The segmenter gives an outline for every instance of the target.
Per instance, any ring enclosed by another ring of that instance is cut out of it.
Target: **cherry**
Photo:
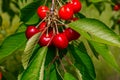
[[[52,42],[54,46],[60,49],[63,49],[67,47],[68,45],[68,41],[65,35],[66,34],[60,33],[58,34],[56,34],[53,38]]]
[[[39,26],[38,28],[40,31],[41,33],[45,28],[47,23],[46,22],[42,22]]]
[[[64,34],[65,34],[68,40],[69,41],[78,39],[80,36],[80,34],[74,30],[70,28],[68,28],[64,30]]]
[[[27,38],[28,39],[40,31],[34,26],[28,26],[25,33]]]
[[[58,14],[60,18],[64,20],[68,20],[72,18],[73,16],[73,10],[69,5],[65,5],[63,6],[59,9],[59,10]]]
[[[47,13],[49,10],[50,9],[46,6],[40,6],[39,8],[38,6],[37,12],[38,16],[42,19],[44,19],[46,17]]]
[[[40,44],[40,46],[47,46],[49,44],[49,46],[52,45],[52,42],[49,41],[53,41],[51,40],[53,35],[50,32],[49,34],[43,34],[40,38],[39,42],[38,43]],[[49,42],[50,42],[50,43]]]
[[[114,8],[115,11],[118,11],[120,9],[119,5],[115,5]]]
[[[76,13],[77,13],[81,10],[82,6],[81,2],[78,0],[73,0],[69,3],[67,4],[71,4],[72,8],[73,8],[73,12]]]

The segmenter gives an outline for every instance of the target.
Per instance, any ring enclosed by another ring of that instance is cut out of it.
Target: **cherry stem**
[[[60,7],[62,7],[62,5],[59,0],[56,1],[59,3]]]
[[[65,55],[64,56],[67,62],[71,65],[73,65],[72,61]]]
[[[37,29],[41,23],[47,19],[47,15],[44,19],[41,19],[43,20],[39,22],[36,26]]]
[[[56,30],[56,33],[59,34],[58,27],[56,21],[54,21]]]
[[[46,5],[47,1],[48,0],[45,0],[44,5]]]
[[[66,72],[66,70],[63,63],[62,64],[62,60],[58,57],[58,61],[59,60],[61,65],[64,72]],[[58,54],[59,51],[58,47],[57,49],[56,47],[56,56],[59,56],[59,52]]]
[[[55,19],[56,21],[67,27],[69,26],[67,25],[63,22],[57,19]]]
[[[63,63],[62,64],[62,60],[59,58],[60,63],[64,72],[67,72]]]
[[[52,0],[52,5],[50,11],[52,15],[54,12],[54,6],[55,2],[56,1]]]
[[[48,47],[50,43],[51,43],[54,36],[52,36],[52,37],[48,43],[47,45]]]
[[[48,64],[48,66],[46,70],[49,70],[51,65],[55,62],[55,60],[59,58],[59,56],[55,56],[53,60]]]

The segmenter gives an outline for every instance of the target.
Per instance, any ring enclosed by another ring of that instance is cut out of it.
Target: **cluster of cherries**
[[[69,22],[77,20],[78,18],[73,17],[75,13],[78,13],[81,9],[82,5],[81,7],[81,2],[78,0],[70,0],[72,1],[68,2],[64,5],[59,8],[59,10],[58,10],[54,8],[49,9],[47,6],[42,6],[38,7],[37,12],[38,16],[43,20],[36,26],[28,26],[26,30],[26,35],[27,39],[31,38],[34,35],[39,32],[41,32],[42,33],[39,40],[38,44],[41,46],[50,46],[52,45],[60,49],[63,49],[67,47],[69,42],[73,40],[75,40],[79,38],[80,36],[80,34],[74,30],[69,27],[66,28],[65,23],[64,25],[64,21],[68,20],[67,21]],[[59,30],[63,29],[62,30],[62,31]]]
[[[115,12],[116,11],[119,11],[120,9],[120,4],[116,4],[114,7]]]

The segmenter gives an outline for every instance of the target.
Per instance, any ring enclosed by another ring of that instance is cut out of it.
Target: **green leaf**
[[[80,71],[82,75],[83,80],[88,80],[89,79],[90,80],[95,80],[96,76],[94,66],[91,59],[87,53],[85,51],[81,51],[79,48],[72,45],[70,45],[69,48],[70,53],[72,54],[76,62],[76,64],[81,65],[79,66],[74,65],[80,70]],[[88,77],[86,77],[87,74]],[[83,79],[86,78],[87,78],[87,79]]]
[[[23,22],[19,27],[16,32],[18,33],[23,32],[25,32],[27,27]]]
[[[63,80],[58,72],[58,68],[57,70],[58,66],[55,66],[58,64],[54,65],[56,64],[52,64],[52,65],[47,67],[45,70],[44,80],[49,80],[47,79],[52,80]],[[48,53],[47,52],[47,54],[48,54]],[[46,58],[46,60],[47,60],[47,59]]]
[[[50,65],[49,64],[49,62],[50,64],[56,55],[55,52],[55,47],[52,46],[48,48],[48,52],[47,52],[45,65],[46,66]]]
[[[63,77],[63,73],[62,75],[60,68],[59,70],[59,66],[57,65],[60,65],[56,63],[58,62],[55,62],[56,70],[58,80],[63,80],[64,78]]]
[[[37,8],[44,3],[44,0],[41,1],[41,0],[37,0],[32,2],[32,3],[29,4],[28,5],[21,9],[21,19],[23,22],[26,22],[30,24],[31,23],[31,24],[35,24],[38,21],[38,18],[37,18],[38,16],[36,15],[36,10],[37,10]],[[35,20],[34,22],[33,20]],[[32,22],[33,21],[33,22]]]
[[[81,19],[72,23],[68,24],[71,28],[75,30],[88,39],[91,40],[102,43],[106,44],[120,47],[120,37],[109,28],[103,23],[97,20],[88,18],[83,18],[85,19]],[[84,34],[87,33],[89,34]]]
[[[36,55],[34,57],[31,61],[29,65],[25,71],[23,73],[20,80],[43,80],[44,72],[44,67],[45,59],[47,52],[48,48],[46,46],[41,48],[40,48]]]
[[[29,25],[33,25],[38,23],[40,18],[38,16],[36,12],[25,24]]]
[[[55,68],[51,71],[50,76],[50,80],[58,80],[57,77],[56,71]]]
[[[82,79],[82,75],[79,70],[80,69],[77,69],[74,65],[75,71],[77,73],[76,77],[77,75],[78,80],[84,80]]]
[[[85,15],[81,14],[82,13],[78,13],[74,15],[77,16],[75,17],[82,19],[80,18],[85,18]]]
[[[114,57],[109,49],[107,45],[95,42],[91,41],[89,41],[92,46],[93,46],[96,51],[97,52],[103,57],[105,61],[109,64],[115,69],[120,72],[120,68],[117,63]]]
[[[75,78],[75,77],[69,73],[67,71],[64,75],[64,80],[78,80],[76,79]]]
[[[36,34],[29,39],[26,45],[24,52],[22,56],[22,64],[25,70],[27,68],[29,61],[31,57],[36,46],[38,42],[39,38],[41,34],[41,32],[40,32]]]
[[[94,55],[98,60],[99,58],[99,54],[90,43],[89,41],[88,41],[90,48],[92,51]]]
[[[10,55],[19,48],[23,45],[24,45],[26,41],[25,34],[23,33],[17,33],[15,34],[10,36],[6,38],[0,47],[0,60],[4,59],[5,58]]]
[[[90,1],[94,3],[104,1],[102,0],[92,0]]]
[[[82,75],[79,70],[79,69],[76,68],[74,64],[68,64],[66,63],[65,69],[66,69],[68,73],[72,74],[77,80],[84,80],[82,79]],[[73,73],[74,73],[74,74],[73,75]]]

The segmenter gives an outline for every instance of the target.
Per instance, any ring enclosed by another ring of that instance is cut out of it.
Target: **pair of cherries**
[[[59,18],[60,18],[64,20],[71,20],[69,19],[73,18],[74,13],[77,13],[81,10],[82,6],[80,1],[78,0],[71,0],[71,1],[61,7],[60,8],[58,12],[58,14]],[[37,10],[37,12],[38,16],[42,19],[44,19],[49,11],[49,8],[46,6],[40,6]]]
[[[59,17],[64,20],[68,20],[72,19],[74,14],[79,12],[81,10],[82,6],[81,2],[78,0],[73,0],[69,2],[61,7],[58,12]]]
[[[73,40],[75,40],[79,38],[80,34],[75,31],[74,30],[70,28],[67,28],[63,31],[65,32],[54,34],[53,31],[49,31],[48,35],[46,32],[42,34],[40,38],[38,43],[39,43],[40,46],[45,46],[49,45],[49,46],[53,45],[58,48],[61,49],[63,49],[67,47],[69,42]],[[35,26],[28,26],[26,30],[26,35],[27,39],[31,38],[32,36],[39,32],[42,32],[45,27],[46,24],[44,23],[46,22],[42,23],[41,24],[37,29]]]

